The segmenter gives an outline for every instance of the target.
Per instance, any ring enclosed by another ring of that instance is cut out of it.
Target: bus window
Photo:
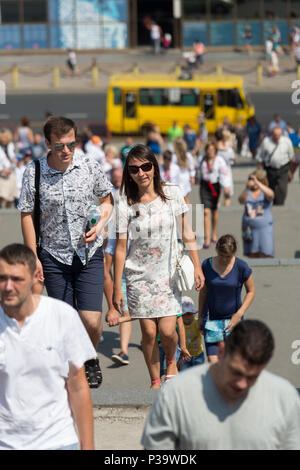
[[[228,106],[233,107],[239,109],[243,109],[243,102],[240,96],[240,94],[237,88],[233,88],[235,89],[228,90]]]
[[[225,106],[234,108],[239,109],[243,109],[243,102],[240,96],[239,92],[237,88],[233,88],[235,89],[219,89],[218,92],[218,106]]]
[[[125,117],[128,118],[136,118],[136,93],[131,92],[127,92],[125,95]]]
[[[114,87],[113,90],[114,101],[114,105],[121,105],[121,89],[119,88]]]
[[[198,106],[199,102],[199,98],[200,90],[196,89],[181,89],[181,103],[179,103],[183,106]]]
[[[161,106],[166,105],[168,104],[168,100],[167,95],[165,90],[161,88],[155,88],[151,89],[145,88],[141,88],[140,91],[140,105],[143,106]]]

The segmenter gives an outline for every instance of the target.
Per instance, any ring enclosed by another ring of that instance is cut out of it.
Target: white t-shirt
[[[209,366],[205,364],[182,372],[165,386],[159,393],[149,413],[142,438],[142,446],[148,450],[167,450],[171,449],[196,450],[300,450],[300,399],[296,390],[287,380],[263,370],[254,385],[250,389],[246,398],[233,408],[229,407],[220,394],[209,371]]]
[[[0,449],[35,450],[55,449],[78,442],[78,438],[75,429],[66,387],[69,371],[69,362],[77,368],[81,368],[86,360],[96,357],[96,352],[76,311],[66,303],[49,297],[41,296],[39,305],[31,316],[27,318],[21,329],[16,320],[7,316],[0,306]]]
[[[187,167],[181,167],[178,165],[178,161],[175,152],[172,157],[172,162],[175,163],[179,166],[179,173],[177,180],[180,188],[184,197],[188,195],[191,191],[192,190],[191,181],[191,177],[195,177],[196,171],[195,173],[195,168],[194,159],[192,155],[188,152],[186,153],[187,163]]]

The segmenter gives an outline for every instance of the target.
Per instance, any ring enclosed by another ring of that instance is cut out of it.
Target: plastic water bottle
[[[90,207],[89,205],[87,216],[87,221],[89,225],[90,228],[97,224],[100,221],[101,215],[99,206],[95,205],[91,205]]]

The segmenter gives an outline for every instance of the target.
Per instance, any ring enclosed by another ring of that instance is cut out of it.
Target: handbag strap
[[[35,230],[36,238],[36,246],[39,247],[40,245],[40,164],[39,160],[35,160],[34,162],[35,166],[35,195],[34,208],[33,221]]]
[[[174,237],[175,243],[176,261],[177,265],[179,261],[179,251],[177,235],[177,223],[173,205],[172,200],[170,200],[170,204],[172,215],[173,220],[172,237]],[[171,246],[172,248],[172,245]]]

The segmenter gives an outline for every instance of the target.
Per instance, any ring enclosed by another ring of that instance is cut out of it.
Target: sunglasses
[[[139,166],[133,165],[128,165],[129,173],[133,174],[137,174],[138,173],[140,169],[144,172],[148,172],[152,170],[153,165],[151,162],[147,162]]]
[[[54,147],[55,151],[63,151],[63,150],[66,145],[68,149],[72,151],[73,150],[75,149],[76,145],[76,141],[74,141],[69,143],[63,144],[65,143],[60,143],[54,144]]]

